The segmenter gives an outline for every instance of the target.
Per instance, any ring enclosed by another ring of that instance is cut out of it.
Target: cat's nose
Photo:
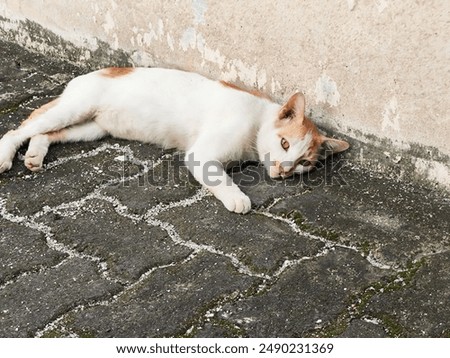
[[[290,166],[284,166],[280,164],[279,163],[279,167],[278,167],[280,175],[283,179],[292,175],[294,167]]]
[[[276,161],[276,167],[280,176],[283,177],[285,173],[285,172],[284,168],[280,162]]]
[[[271,178],[280,178],[283,174],[283,169],[279,161],[275,161],[270,167],[269,173]]]
[[[284,179],[285,177],[289,176],[290,169],[280,164],[279,164],[278,168],[280,176]]]

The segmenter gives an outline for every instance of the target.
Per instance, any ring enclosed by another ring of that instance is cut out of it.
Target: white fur
[[[177,70],[136,68],[131,73],[109,78],[103,69],[77,78],[70,82],[55,106],[17,129],[6,134],[0,141],[0,172],[10,169],[17,148],[27,139],[32,138],[25,162],[30,170],[41,170],[43,160],[52,141],[84,141],[96,139],[108,134],[115,137],[157,144],[167,148],[176,147],[186,152],[186,158],[190,156],[201,164],[190,169],[197,180],[205,186],[232,212],[247,213],[251,206],[250,199],[233,183],[220,164],[232,160],[261,159],[269,152],[272,160],[294,162],[306,150],[309,139],[305,138],[292,146],[288,156],[280,146],[279,138],[276,133],[275,124],[281,106],[268,100],[224,85],[196,74]],[[212,179],[216,185],[210,185],[210,180],[204,176],[203,168],[207,162],[216,163],[208,171],[215,174]],[[54,139],[44,133],[58,131],[65,128],[64,136]]]

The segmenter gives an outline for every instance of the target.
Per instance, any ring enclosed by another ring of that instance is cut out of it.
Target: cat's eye
[[[282,138],[281,141],[281,145],[283,149],[287,151],[289,149],[290,145],[288,141],[284,138]]]
[[[307,167],[311,165],[311,162],[307,160],[302,160],[298,163],[301,165],[305,167]]]

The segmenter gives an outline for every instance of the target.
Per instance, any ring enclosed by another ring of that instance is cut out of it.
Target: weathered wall
[[[382,143],[386,140],[406,152],[416,153],[415,170],[444,184],[450,182],[448,162],[450,146],[450,0],[391,1],[387,0],[328,0],[280,1],[262,0],[232,1],[204,0],[152,1],[87,0],[0,0],[0,34],[43,52],[65,55],[64,46],[31,34],[33,27],[28,19],[72,43],[78,51],[66,51],[74,62],[95,62],[96,57],[104,56],[99,64],[116,54],[113,50],[123,50],[135,65],[176,67],[199,72],[211,77],[229,80],[259,88],[280,102],[296,89],[304,92],[314,119],[326,127],[365,141]],[[102,52],[98,50],[106,45],[111,47]]]

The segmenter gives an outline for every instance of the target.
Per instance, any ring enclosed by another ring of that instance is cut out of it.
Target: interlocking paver
[[[101,192],[114,197],[118,199],[133,212],[139,214],[143,214],[156,205],[161,204],[167,204],[171,202],[178,201],[195,194],[200,187],[198,183],[189,175],[186,167],[184,166],[182,158],[176,155],[164,155],[158,165],[134,179],[127,181],[124,185],[120,184],[118,185],[105,187]]]
[[[351,250],[337,249],[326,255],[313,259],[304,261],[282,275],[267,292],[246,298],[234,304],[224,305],[221,317],[239,325],[250,337],[302,337],[310,331],[326,326],[335,320],[346,307],[351,298],[358,290],[383,277],[384,271],[372,266],[357,253]]]
[[[155,270],[153,274],[128,291],[117,300],[108,305],[103,305],[85,309],[79,312],[74,313],[67,318],[67,325],[70,330],[84,335],[126,337],[176,336],[184,334],[197,319],[202,316],[211,305],[236,291],[248,289],[257,279],[238,273],[226,258],[208,253],[201,253],[190,261],[169,267]]]
[[[293,232],[286,223],[277,221],[263,215],[253,215],[239,216],[236,221],[236,215],[227,211],[222,204],[211,197],[193,205],[187,210],[183,208],[177,208],[163,213],[157,217],[165,221],[170,221],[182,238],[186,238],[199,245],[211,245],[224,252],[232,253],[244,263],[256,272],[263,273],[274,273],[285,260],[315,255],[323,246],[323,242],[304,236],[299,235]],[[190,218],[196,217],[194,223]]]
[[[16,281],[3,288],[0,292],[0,337],[23,337],[32,336],[36,330],[43,328],[46,324],[73,307],[95,300],[101,300],[110,297],[121,289],[121,286],[104,278],[99,274],[97,266],[91,262],[76,258],[64,262],[59,266],[37,273],[22,276]]]
[[[189,248],[174,244],[168,234],[159,228],[150,226],[143,222],[139,222],[120,215],[116,212],[113,204],[100,200],[88,200],[82,204],[61,212],[51,213],[43,217],[44,222],[52,229],[59,242],[82,253],[99,257],[108,264],[110,275],[115,278],[128,283],[136,280],[144,273],[153,267],[162,265],[185,258],[193,251]]]
[[[389,327],[399,335],[411,337],[448,337],[450,334],[448,307],[450,300],[450,252],[434,255],[424,261],[423,265],[418,269],[416,274],[410,278],[412,282],[403,289],[394,290],[384,293],[375,295],[371,300],[368,306],[368,314],[381,320],[394,323],[394,327]]]
[[[51,249],[46,243],[46,238],[44,234],[40,232],[0,218],[0,286],[9,280],[25,272],[36,271],[44,267],[50,267],[55,265],[66,257],[66,255]]]

